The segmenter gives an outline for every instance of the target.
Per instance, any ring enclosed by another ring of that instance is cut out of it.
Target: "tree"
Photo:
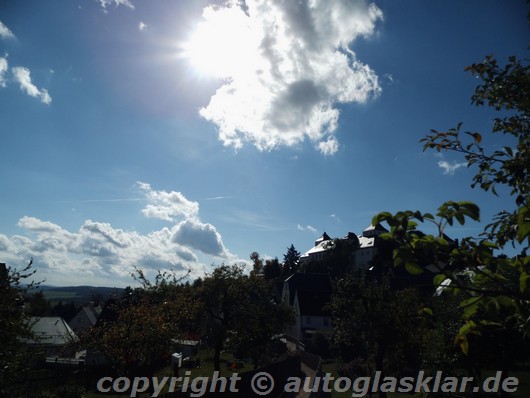
[[[182,284],[182,277],[176,277],[174,273],[159,272],[152,283],[141,269],[137,268],[134,277],[141,283],[142,287],[134,289],[126,289],[122,298],[116,301],[108,303],[104,320],[84,338],[83,342],[99,350],[125,375],[137,375],[152,376],[159,366],[167,362],[171,353],[171,340],[185,337],[190,325],[194,322],[198,307],[197,302],[192,295],[190,286]]]
[[[496,361],[512,362],[524,355],[530,331],[530,258],[527,254],[530,238],[530,78],[528,61],[522,61],[512,56],[505,66],[500,66],[494,56],[487,56],[483,62],[465,68],[482,81],[472,96],[472,103],[477,106],[489,106],[502,114],[493,121],[492,134],[502,133],[509,143],[500,150],[487,151],[482,133],[462,131],[462,124],[447,131],[434,130],[422,140],[425,150],[448,151],[463,154],[468,166],[478,168],[471,185],[499,196],[503,191],[498,189],[503,186],[514,199],[513,208],[504,210],[495,216],[480,236],[463,238],[458,245],[451,245],[444,231],[447,225],[464,224],[468,219],[479,221],[480,208],[474,203],[448,201],[441,205],[435,215],[414,211],[402,211],[395,214],[384,212],[374,216],[373,223],[386,221],[392,229],[384,236],[398,244],[393,253],[394,266],[403,266],[413,274],[423,273],[427,267],[435,270],[434,285],[443,287],[443,291],[462,293],[463,299],[459,302],[462,324],[453,341],[467,357],[483,357],[482,352],[486,345],[504,340],[507,344],[496,344]],[[425,221],[436,225],[437,235],[420,234],[416,227]],[[520,253],[512,257],[496,252],[510,246]]]
[[[220,355],[222,350],[229,348],[236,354],[240,354],[252,358],[256,367],[264,360],[264,356],[270,352],[273,336],[280,334],[284,329],[285,324],[293,319],[290,309],[280,303],[275,302],[272,296],[270,281],[266,279],[259,273],[244,274],[244,268],[238,265],[221,265],[204,278],[201,288],[201,297],[207,317],[206,330],[207,337],[214,349],[213,361],[215,370],[220,370]]]
[[[200,298],[204,306],[207,319],[206,326],[206,331],[207,337],[214,350],[213,362],[215,370],[220,371],[220,355],[225,346],[225,342],[236,318],[238,311],[238,307],[243,298],[242,286],[239,282],[243,276],[243,267],[236,265],[230,266],[222,265],[215,269],[212,273],[204,278],[201,287]]]
[[[259,257],[259,253],[255,252],[250,253],[250,258],[253,262],[253,268],[251,272],[254,275],[259,275],[263,274],[264,270],[263,260]]]
[[[281,276],[282,270],[278,258],[275,258],[270,260],[266,260],[264,268],[264,275],[265,279],[270,280],[276,279],[277,278]]]
[[[26,345],[22,340],[33,338],[32,325],[24,312],[24,297],[29,290],[39,285],[32,281],[26,284],[26,281],[31,280],[36,271],[32,269],[33,259],[23,269],[17,270],[0,263],[0,360],[0,396],[12,396],[16,383],[24,383],[22,378],[30,362],[30,354]]]
[[[288,276],[293,274],[293,273],[297,272],[299,264],[300,257],[300,253],[295,248],[293,244],[288,248],[283,260],[283,272],[284,276]]]
[[[337,282],[336,288],[329,306],[332,312],[334,328],[334,342],[340,347],[345,363],[363,362],[364,366],[363,374],[347,374],[353,378],[366,375],[373,375],[375,371],[380,371],[383,378],[386,374],[405,376],[416,374],[421,367],[422,361],[421,350],[428,335],[422,320],[422,302],[417,290],[412,288],[398,290],[390,288],[390,274],[375,278],[369,272],[360,271],[348,274]],[[386,397],[386,392],[379,391],[379,397]]]
[[[228,340],[228,345],[233,352],[241,356],[251,358],[255,369],[262,365],[266,365],[274,355],[274,337],[279,335],[285,330],[285,326],[291,324],[294,320],[294,315],[290,306],[285,303],[276,301],[272,294],[271,281],[256,275],[242,276],[240,281],[242,292],[233,320],[233,324],[230,330],[230,336]]]
[[[26,302],[29,306],[29,311],[28,311],[31,316],[49,316],[52,310],[50,303],[44,296],[43,291],[39,291],[32,294],[30,294],[25,298]]]

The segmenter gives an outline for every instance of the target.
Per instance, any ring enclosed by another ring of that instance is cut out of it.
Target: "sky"
[[[419,140],[432,129],[445,130],[462,122],[464,131],[482,131],[486,149],[511,143],[490,134],[494,111],[473,106],[469,101],[478,80],[463,69],[491,54],[503,61],[510,55],[527,56],[529,30],[526,1],[364,0],[241,0],[237,1],[117,0],[1,0],[0,9],[0,261],[19,269],[32,258],[37,279],[49,285],[134,286],[131,274],[137,265],[151,276],[159,270],[173,270],[180,276],[189,268],[192,279],[210,272],[218,265],[248,262],[251,251],[265,258],[282,258],[291,244],[304,254],[325,231],[332,237],[344,237],[349,231],[360,234],[377,212],[407,210],[433,211],[446,200],[474,200],[481,208],[483,221],[446,231],[453,237],[476,236],[494,213],[512,206],[512,199],[469,188],[474,173],[457,155],[423,152]]]

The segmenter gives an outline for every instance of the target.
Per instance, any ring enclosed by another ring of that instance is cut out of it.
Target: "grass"
[[[189,380],[202,376],[211,377],[214,371],[213,356],[213,350],[204,348],[198,351],[198,355],[193,359],[198,358],[200,361],[200,367],[188,369],[181,368],[179,371],[179,377],[185,377],[187,371],[191,372],[188,374]],[[232,354],[222,352],[220,358],[220,376],[229,377],[235,372],[240,373],[253,370],[252,364],[244,363],[244,367],[238,370],[232,370],[225,364],[234,360]],[[121,397],[129,396],[129,393],[119,394],[101,394],[94,390],[83,395],[83,398]],[[172,370],[169,366],[161,369],[154,375],[160,378],[167,376],[172,378],[174,375]],[[138,398],[150,397],[150,394],[146,393],[138,394]],[[166,385],[160,394],[167,393],[170,386]]]

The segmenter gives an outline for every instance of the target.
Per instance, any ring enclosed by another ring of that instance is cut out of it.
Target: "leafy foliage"
[[[206,326],[206,333],[211,344],[214,348],[214,366],[216,370],[220,370],[220,353],[227,346],[237,353],[243,353],[252,358],[256,367],[270,350],[273,336],[282,332],[285,325],[292,320],[292,315],[290,310],[282,304],[274,301],[272,297],[270,282],[257,273],[245,275],[241,266],[235,265],[229,266],[223,265],[218,267],[209,275],[204,278],[201,288],[200,296],[203,303],[207,319]],[[254,258],[258,259],[257,252]]]
[[[29,366],[30,360],[30,354],[22,339],[34,338],[31,328],[30,319],[24,314],[24,295],[39,284],[32,281],[28,284],[24,283],[32,278],[36,271],[32,267],[32,260],[20,271],[0,263],[0,376],[0,396],[9,396],[14,382],[24,382],[20,380]]]
[[[284,276],[288,276],[294,273],[298,270],[300,258],[300,252],[297,251],[293,244],[287,249],[286,255],[285,253],[284,257],[283,266],[283,270]]]
[[[499,187],[505,187],[514,201],[514,209],[506,209],[495,216],[479,237],[466,237],[458,244],[444,234],[445,226],[462,225],[468,220],[479,221],[479,207],[473,203],[448,201],[440,206],[436,215],[414,211],[401,211],[393,215],[387,212],[374,216],[373,223],[386,221],[392,229],[384,237],[397,243],[393,253],[393,266],[402,266],[415,275],[429,270],[436,273],[433,284],[439,287],[439,292],[462,294],[459,306],[462,324],[454,340],[464,354],[478,356],[487,343],[497,338],[510,336],[511,349],[501,343],[497,344],[497,354],[515,359],[517,351],[512,348],[519,342],[527,347],[530,328],[530,259],[527,253],[530,240],[530,128],[530,77],[528,64],[512,56],[502,68],[493,56],[489,56],[482,62],[465,68],[482,81],[472,96],[472,103],[478,106],[490,106],[502,114],[493,120],[492,134],[502,133],[509,143],[500,150],[487,151],[482,134],[475,132],[462,132],[462,124],[445,132],[434,130],[422,140],[425,150],[450,151],[463,154],[469,167],[478,168],[471,185],[499,196]],[[416,228],[420,223],[430,222],[436,226],[437,234],[425,235]],[[511,257],[495,252],[509,245],[521,251],[519,255]]]
[[[137,268],[134,277],[142,283],[142,287],[134,290],[127,288],[121,300],[110,304],[110,311],[115,314],[93,330],[82,341],[99,350],[122,372],[129,375],[138,373],[153,374],[156,368],[168,360],[171,353],[171,340],[182,338],[192,325],[199,307],[191,292],[189,285],[181,284],[182,278],[176,276],[172,273],[158,273],[154,282],[148,280],[141,269]]]
[[[276,258],[272,259],[266,260],[265,265],[263,269],[263,273],[266,280],[272,280],[280,277],[282,273],[282,267],[278,259],[279,258]]]
[[[390,274],[375,278],[363,271],[349,274],[339,281],[330,304],[334,325],[334,341],[341,349],[344,361],[350,363],[361,360],[365,367],[354,374],[348,374],[349,378],[365,375],[372,375],[377,369],[384,374],[400,375],[404,376],[418,371],[421,367],[421,349],[428,335],[423,323],[421,297],[416,289],[410,288],[397,290],[390,288]]]
[[[485,235],[501,247],[510,242],[515,242],[528,245],[530,237],[529,215],[530,164],[530,66],[512,56],[504,67],[500,66],[495,58],[490,55],[482,62],[465,68],[483,82],[476,88],[471,102],[477,106],[489,106],[502,113],[502,116],[494,119],[492,133],[501,133],[510,138],[513,145],[504,146],[499,150],[487,152],[484,146],[482,134],[475,132],[466,132],[463,138],[461,132],[462,122],[456,127],[444,132],[434,130],[419,142],[424,142],[424,150],[431,149],[438,151],[451,151],[464,154],[468,166],[478,166],[478,172],[473,178],[472,187],[479,187],[496,195],[498,186],[508,186],[510,195],[515,196],[516,211],[503,211],[496,216],[492,223],[487,226]]]

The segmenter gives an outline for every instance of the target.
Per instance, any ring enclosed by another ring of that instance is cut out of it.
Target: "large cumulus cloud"
[[[206,264],[200,259],[205,256],[223,261],[234,261],[238,260],[224,246],[221,235],[213,225],[200,220],[198,203],[187,199],[181,192],[153,190],[148,183],[138,182],[137,189],[144,195],[145,203],[141,213],[148,217],[156,217],[169,222],[167,226],[145,234],[135,231],[130,231],[117,228],[108,223],[90,220],[86,220],[76,231],[70,231],[53,222],[30,216],[21,217],[17,225],[22,233],[11,236],[0,234],[0,261],[13,265],[20,265],[32,258],[38,271],[37,277],[51,284],[83,284],[124,286],[132,283],[131,274],[135,265],[143,268],[147,273],[159,270],[173,270],[183,275],[190,269],[192,278],[204,275],[209,269],[210,263]]]
[[[240,148],[247,141],[262,150],[295,145],[306,139],[312,141],[320,152],[329,155],[333,154],[340,148],[334,133],[337,127],[339,118],[338,105],[348,103],[364,103],[381,92],[378,75],[369,66],[361,62],[351,48],[351,44],[356,38],[373,36],[377,22],[382,19],[382,12],[378,7],[363,0],[340,0],[336,1],[320,0],[248,0],[244,2],[229,1],[221,7],[210,6],[205,9],[200,27],[213,31],[234,30],[239,34],[229,35],[230,43],[221,43],[227,57],[233,57],[234,48],[244,52],[243,67],[226,68],[218,70],[218,75],[225,79],[224,83],[211,98],[209,104],[200,110],[201,115],[218,126],[220,139],[225,145]],[[217,60],[212,56],[211,62],[214,66]],[[215,52],[216,58],[223,56]]]

